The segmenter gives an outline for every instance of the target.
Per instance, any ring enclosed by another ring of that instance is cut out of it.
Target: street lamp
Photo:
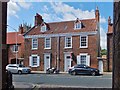
[[[6,25],[9,27],[13,29],[14,31],[15,29],[16,35],[16,43],[15,47],[16,57],[16,65],[17,63],[17,57],[18,57],[16,49],[17,47],[17,30],[11,26],[10,25]]]

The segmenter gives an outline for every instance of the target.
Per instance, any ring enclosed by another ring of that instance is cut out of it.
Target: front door
[[[46,73],[46,69],[49,68],[50,68],[50,54],[44,54],[44,70]]]
[[[65,54],[64,57],[64,71],[67,72],[69,68],[70,66],[71,68],[71,58],[70,54]]]

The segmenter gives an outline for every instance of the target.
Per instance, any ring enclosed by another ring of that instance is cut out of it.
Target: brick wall
[[[113,90],[120,90],[120,2],[114,2],[114,23],[113,38]]]
[[[112,54],[113,50],[113,34],[111,33],[112,34],[107,34],[107,71],[112,71],[112,65],[113,53]]]
[[[8,63],[14,62],[13,63],[15,64],[17,62],[12,61],[13,59],[16,60],[16,52],[14,52],[12,51],[13,45],[8,45]],[[20,44],[18,44],[18,47],[17,58],[24,58],[24,43]]]
[[[73,36],[72,39],[72,48],[68,49],[66,49],[64,48],[65,44],[64,41],[65,43],[65,37],[60,37],[60,43],[59,47],[60,51],[59,50],[60,56],[59,54],[60,59],[59,66],[60,66],[60,70],[63,71],[64,69],[64,52],[72,52],[74,56],[72,63],[72,65],[75,65],[77,62],[77,55],[79,55],[81,53],[87,53],[89,54],[91,59],[90,64],[91,66],[96,68],[98,67],[97,54],[98,50],[97,49],[97,41],[98,43],[97,35],[91,35],[89,36],[88,37],[88,48],[84,49],[81,49],[80,46],[80,36]],[[32,40],[33,39],[25,39],[25,65],[28,66],[29,66],[29,56],[33,54],[36,54],[40,56],[40,66],[36,68],[32,68],[32,70],[44,70],[44,53],[51,53],[52,57],[51,63],[53,64],[51,65],[55,67],[57,62],[56,63],[57,57],[57,39],[58,38],[54,37],[52,38],[51,39],[51,49],[49,50],[45,50],[44,47],[44,38],[39,38],[38,41],[38,49],[36,50],[31,50]]]

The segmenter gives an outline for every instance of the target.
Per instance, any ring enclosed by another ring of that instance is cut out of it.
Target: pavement
[[[54,86],[48,85],[39,85],[35,84],[37,85],[31,83],[19,82],[13,82],[14,88],[18,90],[18,89],[27,90],[38,90],[38,88],[45,87],[55,88],[55,87],[59,88],[57,87],[62,87],[60,86],[52,85]],[[46,72],[42,71],[33,71],[30,73],[35,73],[38,74],[36,73],[42,74]],[[103,72],[103,75],[112,74],[112,72]],[[60,72],[60,74],[67,74],[67,72]],[[64,87],[63,86],[63,88],[64,88]]]

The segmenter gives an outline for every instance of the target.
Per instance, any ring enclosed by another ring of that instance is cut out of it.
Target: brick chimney
[[[98,7],[96,7],[95,14],[96,21],[99,22],[99,16],[100,16],[99,12]]]
[[[113,24],[111,22],[111,17],[109,15],[108,20],[108,34],[111,33],[113,33]]]
[[[109,15],[108,21],[108,25],[112,24],[111,23],[111,17]]]
[[[19,26],[19,34],[23,34],[24,32],[24,30],[22,24]]]
[[[36,12],[35,21],[35,26],[41,24],[43,21],[42,16],[37,13]]]

